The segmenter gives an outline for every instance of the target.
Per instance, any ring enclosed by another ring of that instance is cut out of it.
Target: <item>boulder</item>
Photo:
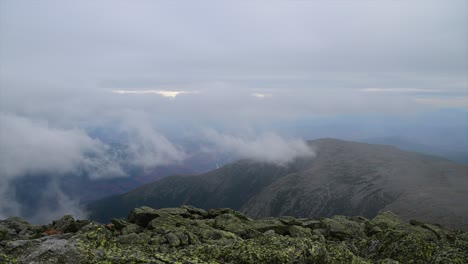
[[[128,217],[128,221],[131,223],[134,223],[142,227],[147,227],[149,222],[152,220],[161,216],[161,213],[157,210],[149,207],[143,206],[145,207],[140,207],[133,209],[130,213]]]
[[[332,218],[326,218],[321,221],[326,231],[326,236],[331,239],[340,240],[344,240],[362,237],[366,236],[365,235],[365,225],[362,223],[353,221],[348,218],[344,216],[335,216]]]
[[[0,263],[155,263],[159,264],[176,263],[340,263],[467,263],[468,255],[468,233],[458,230],[448,230],[438,225],[414,221],[409,224],[403,222],[394,214],[386,212],[370,220],[360,217],[337,216],[320,220],[286,217],[252,220],[235,211],[228,209],[218,209],[206,211],[192,207],[186,206],[180,208],[154,209],[147,207],[136,208],[130,214],[128,219],[112,219],[112,228],[108,228],[104,225],[92,222],[80,228],[71,228],[78,223],[85,223],[66,216],[47,226],[35,226],[16,218],[0,221]],[[49,228],[58,228],[61,233],[35,238],[29,234]]]

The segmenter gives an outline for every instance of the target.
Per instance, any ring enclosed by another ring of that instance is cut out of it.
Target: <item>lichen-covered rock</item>
[[[130,213],[128,217],[128,221],[131,223],[135,223],[140,226],[145,227],[147,226],[150,221],[162,215],[161,214],[158,210],[149,207],[143,206],[145,207],[141,207],[133,209]]]
[[[264,232],[270,230],[276,231],[274,232],[278,234],[284,235],[288,234],[289,226],[285,224],[281,221],[279,219],[273,218],[264,218],[266,219],[261,219],[254,221],[252,221],[250,225],[251,225],[252,229],[260,232]]]
[[[61,218],[57,220],[52,222],[52,224],[51,228],[55,230],[59,233],[68,233],[72,232],[72,233],[76,232],[82,228],[83,227],[90,223],[90,221],[84,220],[76,220],[70,215],[66,215]]]
[[[365,226],[362,222],[353,221],[348,218],[344,216],[336,216],[332,218],[326,218],[321,221],[326,230],[327,236],[331,239],[341,240],[361,238],[365,235]]]
[[[130,223],[127,221],[123,219],[117,219],[113,218],[112,220],[111,218],[111,223],[113,224],[116,230],[121,230],[130,225],[132,225],[132,223]]]
[[[337,216],[318,220],[287,217],[259,219],[251,219],[231,209],[214,209],[207,211],[189,206],[177,208],[154,209],[148,207],[136,208],[129,215],[128,219],[112,219],[112,228],[102,224],[76,221],[68,215],[47,226],[34,226],[18,218],[11,218],[0,222],[0,263],[196,263],[372,263],[393,264],[402,263],[468,263],[468,233],[462,231],[448,230],[438,225],[414,221],[409,224],[402,221],[395,215],[389,212],[383,213],[370,220],[360,217]],[[55,235],[46,235],[43,228],[55,228],[60,232]],[[76,228],[77,224],[84,225]]]

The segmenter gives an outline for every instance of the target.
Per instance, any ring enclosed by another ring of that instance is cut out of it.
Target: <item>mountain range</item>
[[[221,207],[228,207],[242,212],[251,217],[258,218],[270,216],[288,216],[318,218],[339,215],[374,217],[380,212],[388,210],[395,212],[405,220],[414,219],[440,224],[452,228],[468,229],[468,208],[465,203],[468,199],[468,166],[434,156],[413,152],[404,151],[392,146],[362,143],[332,139],[320,139],[307,142],[317,152],[315,157],[298,158],[286,165],[278,165],[247,160],[241,160],[206,173],[194,176],[174,175],[142,186],[127,193],[110,197],[89,203],[87,207],[91,219],[107,223],[111,217],[123,217],[134,207],[146,205],[157,208],[178,206],[187,204],[206,209]]]

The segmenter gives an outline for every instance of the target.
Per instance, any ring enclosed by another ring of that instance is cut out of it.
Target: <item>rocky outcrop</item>
[[[71,216],[66,216],[48,225],[36,226],[18,218],[11,218],[0,221],[0,263],[197,263],[468,263],[468,233],[463,231],[448,230],[438,225],[425,223],[418,221],[404,222],[395,214],[388,212],[383,213],[370,220],[362,217],[337,216],[330,218],[315,219],[287,217],[256,219],[249,218],[238,212],[227,208],[206,210],[188,206],[177,208],[154,209],[149,207],[134,208],[126,219],[112,219],[111,223],[106,225],[87,221],[74,220]]]

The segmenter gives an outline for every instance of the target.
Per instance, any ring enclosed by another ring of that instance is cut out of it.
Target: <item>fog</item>
[[[265,162],[284,164],[299,156],[315,155],[305,144],[305,140],[321,137],[335,137],[356,140],[399,138],[436,149],[462,151],[468,147],[468,2],[461,0],[439,1],[243,1],[230,3],[217,1],[39,1],[5,0],[0,2],[0,182],[1,218],[19,212],[12,180],[28,175],[49,174],[58,179],[83,172],[91,179],[130,177],[124,166],[138,166],[146,170],[165,165],[180,164],[196,152],[228,153],[233,159],[248,158]],[[56,185],[51,185],[49,193],[56,193],[68,206],[57,206],[57,212],[38,215],[33,221],[47,221],[45,215],[56,216],[68,211],[82,216],[79,205]]]

